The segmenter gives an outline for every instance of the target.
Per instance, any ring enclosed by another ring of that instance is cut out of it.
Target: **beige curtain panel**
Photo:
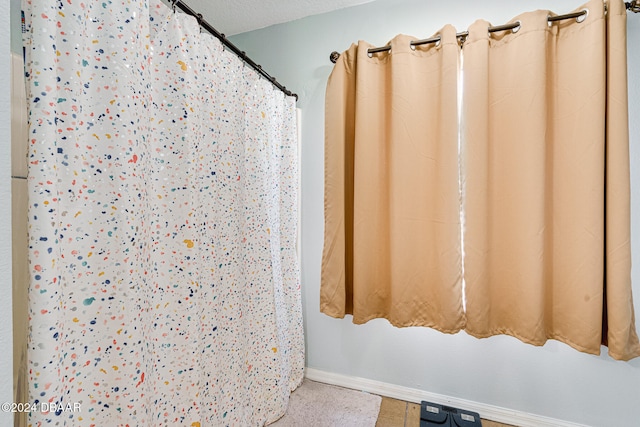
[[[552,337],[581,351],[599,355],[601,343],[608,344],[611,357],[626,360],[640,355],[640,347],[635,330],[630,278],[629,179],[626,67],[625,10],[621,1],[612,1],[606,17],[602,0],[594,0],[583,6],[589,12],[582,23],[574,19],[548,24],[548,11],[527,12],[513,20],[521,23],[519,31],[488,35],[488,22],[479,21],[470,26],[468,39],[463,45],[464,69],[463,130],[464,232],[467,332],[480,338],[505,333],[539,346]]]
[[[356,324],[381,316],[397,326],[422,325],[453,333],[462,328],[478,338],[504,333],[538,346],[553,338],[584,352],[598,354],[603,343],[613,358],[627,360],[640,355],[640,346],[635,328],[630,275],[630,205],[626,55],[626,12],[622,0],[609,1],[607,14],[602,0],[593,0],[575,11],[589,10],[585,17],[548,23],[549,11],[528,12],[512,20],[521,24],[512,31],[489,32],[489,22],[474,22],[462,47],[463,85],[460,133],[456,101],[460,49],[452,26],[441,30],[442,43],[410,49],[410,37],[399,36],[390,43],[392,50],[367,56],[368,44],[361,42],[341,55],[328,82],[326,100],[325,163],[325,244],[322,266],[321,311],[336,318],[351,314]],[[461,256],[463,252],[466,311],[462,309]],[[458,154],[458,134],[462,145]]]
[[[354,323],[363,323],[375,318],[386,318],[395,326],[427,326],[446,332],[457,332],[463,327],[459,171],[458,164],[457,83],[459,51],[454,27],[448,26],[441,30],[441,43],[410,48],[411,37],[401,35],[390,41],[391,51],[368,55],[369,43],[359,42],[341,55],[329,80],[326,96],[325,202],[325,243],[322,265],[321,310],[328,315],[340,318],[352,313]]]

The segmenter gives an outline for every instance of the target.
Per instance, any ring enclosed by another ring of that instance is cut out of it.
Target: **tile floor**
[[[386,397],[383,397],[377,422],[375,427],[419,427],[420,415],[420,405]],[[509,425],[482,419],[482,427],[515,427]]]

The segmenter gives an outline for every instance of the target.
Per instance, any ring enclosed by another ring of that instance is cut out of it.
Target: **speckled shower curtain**
[[[159,1],[88,2],[24,0],[27,86],[30,114],[29,144],[30,318],[29,355],[30,399],[42,408],[29,414],[32,425],[114,426],[118,425],[259,426],[279,418],[285,411],[289,394],[303,379],[304,353],[297,248],[297,137],[294,99],[283,95],[200,29],[196,19],[174,12]]]

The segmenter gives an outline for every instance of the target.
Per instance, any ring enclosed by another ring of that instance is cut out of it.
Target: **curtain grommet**
[[[489,26],[487,30],[489,38],[490,36],[491,38],[491,34],[496,32],[500,32],[511,31],[512,33],[516,33],[520,29],[521,25],[521,21],[518,20],[513,23],[506,24],[497,26]]]
[[[582,12],[586,12],[581,15],[575,18],[577,23],[581,23],[585,21],[589,14],[589,9],[586,8],[581,11]]]

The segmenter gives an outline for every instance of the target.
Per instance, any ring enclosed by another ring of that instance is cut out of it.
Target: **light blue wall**
[[[17,53],[22,53],[22,43],[21,20],[21,0],[10,0],[10,29],[11,35],[10,39],[11,41],[11,51]]]
[[[234,36],[232,40],[270,73],[300,96],[298,105],[302,110],[302,241],[303,294],[308,366],[326,371],[376,380],[573,422],[603,427],[640,425],[636,417],[640,402],[640,359],[627,363],[614,361],[604,354],[600,357],[583,354],[553,340],[543,347],[534,347],[505,336],[479,340],[463,334],[447,335],[425,328],[396,329],[383,320],[375,320],[360,326],[352,325],[350,319],[336,320],[319,313],[320,266],[323,240],[323,162],[324,96],[327,79],[332,69],[328,54],[334,50],[341,52],[360,38],[381,46],[400,32],[420,38],[429,37],[449,22],[459,30],[466,29],[475,19],[482,18],[498,25],[523,12],[536,9],[551,9],[559,13],[569,12],[581,5],[580,1],[558,0],[518,2],[502,0],[444,2],[432,0],[378,0],[371,3]],[[629,14],[629,55],[632,179],[632,214],[633,276],[636,312],[640,320],[640,157],[640,52],[636,45],[640,39],[640,15]]]

